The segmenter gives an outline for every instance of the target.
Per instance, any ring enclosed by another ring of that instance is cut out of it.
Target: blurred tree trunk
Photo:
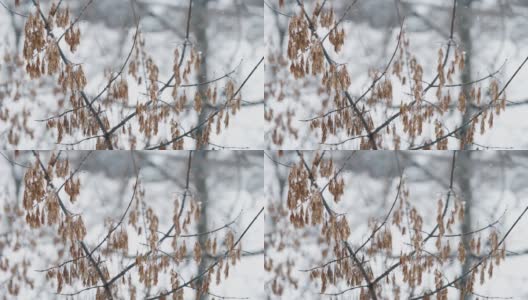
[[[472,81],[472,68],[473,46],[471,34],[471,28],[473,21],[472,10],[471,5],[474,0],[461,0],[457,2],[457,30],[460,38],[460,42],[465,52],[465,66],[462,72],[461,79],[463,83]],[[467,151],[461,151],[459,156],[460,168],[460,186],[462,193],[462,198],[465,203],[465,214],[462,226],[462,232],[470,232],[472,227],[472,216],[471,216],[473,204],[471,185],[472,171],[471,152]],[[468,123],[472,115],[472,104],[470,96],[471,85],[465,85],[461,87],[466,100],[466,108],[462,120],[462,124]],[[462,240],[466,255],[466,258],[462,266],[461,274],[467,273],[471,267],[472,259],[470,253],[470,235],[463,235]],[[460,299],[468,300],[472,298],[470,294],[464,291],[468,280],[471,276],[466,276],[461,282],[461,286],[462,290]],[[460,138],[463,143],[463,150],[470,150],[472,145],[464,142],[468,127],[466,127],[461,132]]]
[[[206,82],[208,75],[207,61],[208,51],[208,39],[207,35],[208,21],[208,0],[197,0],[192,2],[194,3],[192,20],[194,21],[194,29],[197,45],[203,55],[201,58],[202,59],[200,69],[198,75],[198,82]],[[199,85],[198,90],[202,98],[202,109],[199,115],[197,124],[200,124],[205,121],[209,114],[208,104],[210,100],[205,97],[209,85]],[[197,143],[199,142],[206,126],[206,124],[197,130]],[[203,149],[208,145],[205,143],[197,145],[197,149]]]
[[[202,210],[202,214],[198,224],[197,232],[204,232],[208,231],[208,192],[206,179],[207,177],[207,151],[196,151],[194,156],[195,174],[195,186],[198,193],[198,201],[200,201]],[[197,275],[205,271],[209,263],[207,256],[203,251],[202,256],[197,272]],[[199,242],[203,250],[209,235],[199,235]],[[207,294],[201,294],[197,292],[196,299],[204,300],[208,299]],[[195,288],[199,289],[201,287],[203,280],[199,279]],[[207,278],[207,275],[203,276]]]
[[[472,166],[471,151],[458,151],[457,165],[459,176],[459,184],[461,191],[461,195],[462,199],[465,203],[465,214],[461,231],[463,233],[472,231],[472,210],[474,202],[472,198],[471,180],[472,176]],[[461,274],[467,273],[471,266],[472,261],[470,253],[471,253],[470,242],[472,235],[463,235],[462,240],[465,251],[465,260],[462,266]],[[465,276],[461,282],[461,289],[465,289],[467,281],[471,276]],[[471,295],[462,291],[460,299],[468,300],[471,299]]]
[[[193,27],[195,34],[197,46],[203,54],[200,69],[198,75],[198,82],[203,82],[207,81],[207,65],[208,43],[207,31],[208,25],[208,0],[197,0],[192,2],[194,3],[192,20],[194,21]],[[202,216],[198,225],[198,232],[206,232],[208,225],[208,196],[206,180],[207,176],[205,172],[206,169],[207,151],[198,151],[196,156],[197,166],[196,187],[198,191],[199,200],[202,204]],[[207,105],[202,105],[202,109],[198,118],[198,124],[204,122],[208,115]],[[197,274],[204,272],[209,262],[204,254],[199,265]],[[202,97],[202,103],[208,103],[209,99],[205,99],[207,89],[207,85],[199,85],[198,90]],[[205,144],[199,144],[203,131],[203,126],[197,130],[197,149],[204,149]],[[204,247],[208,235],[203,235],[199,237],[200,246]],[[206,294],[197,294],[196,299],[205,300],[208,298]],[[199,279],[197,287],[200,287],[203,281]]]
[[[203,82],[207,81],[207,74],[208,70],[207,66],[208,44],[207,30],[208,26],[208,0],[196,0],[192,2],[194,3],[192,20],[195,22],[193,27],[196,39],[197,46],[203,54],[201,58],[202,61],[198,75],[198,82]],[[202,204],[202,216],[198,225],[198,232],[206,232],[208,229],[208,194],[206,180],[207,176],[206,172],[207,158],[207,151],[197,151],[196,160],[197,164],[196,177],[196,187],[199,194],[199,200]],[[199,85],[199,92],[202,97],[202,109],[198,118],[198,124],[202,123],[207,117],[209,112],[206,104],[210,101],[204,97],[206,95],[207,85]],[[197,274],[204,272],[209,263],[206,255],[202,255],[202,259],[197,270]],[[204,247],[208,235],[203,235],[199,237],[200,246]],[[196,299],[205,300],[208,298],[208,294],[197,294]],[[203,126],[197,132],[198,143],[203,133]],[[198,144],[196,149],[203,149],[208,145],[204,144]],[[199,279],[197,287],[200,287],[203,281]]]
[[[457,30],[460,37],[460,42],[466,54],[465,57],[465,66],[461,75],[461,82],[463,83],[472,81],[472,67],[473,47],[471,32],[471,28],[473,20],[471,4],[474,0],[461,0],[457,2],[457,15],[455,21],[457,24]],[[462,120],[462,124],[467,123],[471,117],[473,112],[472,105],[470,98],[471,85],[463,85],[462,88],[466,101],[466,110],[464,113]],[[461,130],[460,138],[464,139],[470,125]],[[464,143],[463,148],[465,150],[470,150],[473,146],[470,144]]]

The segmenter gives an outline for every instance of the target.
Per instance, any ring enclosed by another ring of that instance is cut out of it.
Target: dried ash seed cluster
[[[297,7],[296,13],[290,17],[287,30],[287,48],[284,55],[279,50],[268,53],[268,62],[277,69],[266,85],[268,102],[264,118],[270,123],[271,129],[269,136],[270,144],[281,146],[286,136],[296,140],[300,139],[299,128],[292,126],[292,120],[308,123],[302,130],[323,145],[350,145],[353,141],[358,149],[399,149],[403,147],[446,150],[450,140],[456,141],[461,150],[475,143],[476,134],[483,135],[493,128],[495,118],[506,109],[506,93],[498,89],[498,82],[492,74],[474,82],[459,84],[454,83],[466,70],[466,52],[450,38],[447,47],[438,48],[438,57],[433,80],[428,80],[424,75],[431,67],[422,65],[419,57],[411,53],[410,42],[402,24],[394,51],[385,69],[369,71],[370,84],[363,90],[354,93],[350,91],[353,82],[349,70],[353,64],[339,61],[345,61],[346,25],[336,13],[330,2],[314,1],[309,11],[307,1],[298,1],[289,5]],[[459,119],[454,127],[447,124],[452,121],[453,110]],[[430,99],[429,90],[435,90],[436,99]],[[300,88],[293,87],[295,81],[302,81]],[[280,68],[288,70],[290,75],[279,72]],[[298,113],[299,107],[303,107],[303,116]],[[292,87],[294,92],[287,91],[286,87]],[[310,116],[306,118],[306,108]],[[278,5],[286,5],[280,1]]]
[[[227,224],[220,230],[195,234],[190,232],[203,217],[200,201],[195,196],[193,192],[187,189],[172,200],[173,216],[170,221],[171,230],[165,234],[166,224],[161,223],[159,213],[147,202],[145,187],[138,177],[133,185],[133,191],[129,206],[124,215],[113,220],[108,219],[104,222],[105,234],[96,241],[86,242],[89,229],[85,225],[82,214],[72,213],[80,209],[75,205],[80,201],[86,201],[78,173],[81,167],[73,167],[69,159],[52,152],[45,163],[45,155],[35,152],[35,161],[27,170],[24,177],[23,204],[24,211],[19,213],[33,231],[49,229],[56,229],[55,241],[56,255],[54,265],[45,270],[47,280],[56,287],[56,293],[65,293],[80,288],[97,288],[96,299],[105,299],[127,295],[134,299],[139,298],[139,291],[150,290],[159,291],[169,278],[172,285],[164,288],[175,289],[168,297],[175,299],[184,299],[184,286],[189,286],[196,295],[208,294],[212,285],[219,285],[230,276],[230,270],[240,262],[242,255],[242,244]],[[194,281],[185,282],[179,271],[191,261],[198,266],[204,261],[209,265],[204,274],[199,274]],[[146,246],[131,245],[131,235],[146,241]],[[133,265],[123,270],[119,266],[132,256]],[[20,286],[13,281],[11,295],[18,295]],[[90,245],[99,245],[92,249],[86,248]],[[0,259],[0,267],[6,262]]]
[[[310,165],[306,159],[307,155],[299,152],[299,161],[291,165],[287,180],[287,195],[284,202],[271,201],[268,211],[272,220],[278,226],[266,241],[266,246],[272,254],[265,261],[265,268],[273,277],[269,289],[275,296],[282,296],[287,289],[299,289],[299,276],[305,276],[309,283],[319,288],[321,294],[340,295],[356,292],[360,299],[372,299],[372,291],[381,299],[406,297],[404,293],[415,291],[426,299],[445,299],[475,292],[477,285],[481,285],[492,278],[494,269],[505,259],[506,247],[499,238],[499,232],[492,225],[463,235],[455,233],[466,217],[464,200],[452,189],[437,199],[436,218],[426,218],[420,208],[414,205],[405,177],[401,177],[392,207],[386,215],[375,219],[369,219],[368,228],[354,249],[350,244],[352,230],[363,230],[350,228],[351,213],[339,213],[340,200],[346,197],[346,190],[352,179],[338,169],[332,159],[318,153],[314,154]],[[463,265],[469,261],[470,271],[450,283],[444,273],[452,264]],[[302,264],[300,260],[304,249],[315,242],[320,253],[309,255]],[[428,282],[435,282],[431,288],[439,289],[430,295],[431,289],[426,289]],[[395,239],[409,241],[404,245],[396,245]],[[453,286],[458,290],[448,290],[448,286]],[[433,230],[429,229],[433,220]]]

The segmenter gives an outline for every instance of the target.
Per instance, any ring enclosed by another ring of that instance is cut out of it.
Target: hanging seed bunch
[[[133,32],[131,49],[121,65],[110,67],[101,72],[106,79],[99,91],[92,90],[95,83],[89,84],[86,71],[89,62],[78,63],[73,59],[83,46],[80,24],[84,12],[90,4],[81,9],[80,15],[73,13],[63,1],[53,1],[47,6],[35,1],[24,26],[24,41],[21,61],[27,77],[35,82],[40,81],[48,83],[50,79],[56,80],[56,86],[50,91],[43,92],[42,86],[30,95],[21,95],[10,87],[16,96],[14,102],[22,96],[43,100],[44,107],[50,115],[37,120],[46,126],[47,132],[52,132],[56,144],[74,146],[91,142],[96,149],[135,148],[139,145],[151,149],[183,149],[185,139],[195,140],[197,148],[208,146],[213,135],[222,134],[229,126],[230,120],[241,110],[242,96],[236,83],[229,75],[235,71],[207,81],[204,65],[206,59],[188,36],[170,55],[174,57],[166,79],[158,58],[147,51],[145,39],[138,25]],[[0,108],[0,121],[10,124],[10,130],[6,136],[10,144],[19,144],[23,135],[33,139],[35,135],[34,130],[27,125],[31,110],[26,107],[16,111],[10,110],[6,107]],[[135,95],[136,90],[144,91]],[[0,99],[5,96],[0,92]],[[12,62],[14,58],[6,57]]]
[[[50,268],[45,270],[47,280],[56,287],[56,293],[66,293],[73,290],[97,288],[95,299],[120,298],[129,295],[133,299],[139,298],[140,291],[163,295],[167,290],[174,289],[169,295],[174,299],[184,299],[184,286],[191,286],[193,294],[203,295],[208,294],[210,289],[226,280],[242,257],[242,244],[229,224],[211,232],[199,233],[194,229],[204,216],[200,201],[191,190],[187,189],[169,201],[172,207],[172,215],[168,224],[164,224],[161,216],[146,197],[146,189],[138,176],[132,186],[132,195],[125,213],[105,220],[103,235],[90,243],[85,240],[90,229],[85,226],[82,213],[74,213],[77,202],[89,200],[81,188],[81,182],[77,174],[81,167],[73,167],[70,161],[59,154],[52,153],[47,161],[40,153],[35,153],[35,162],[27,170],[24,177],[23,211],[19,213],[32,230],[51,228],[56,229],[55,246],[58,250],[56,260]],[[194,280],[185,281],[179,272],[192,264],[197,267],[204,263],[207,267],[206,272],[195,276]],[[20,286],[16,280],[11,285],[13,294],[17,293]],[[0,269],[7,262],[0,258]],[[131,241],[139,241],[136,246]]]
[[[345,39],[345,32],[343,26],[337,21],[333,8],[323,9],[322,5],[317,1],[310,18],[305,7],[301,6],[299,14],[293,17],[289,25],[288,48],[288,58],[291,62],[290,71],[296,79],[305,79],[307,75],[318,77],[320,87],[317,95],[323,99],[321,109],[328,110],[334,107],[343,107],[349,105],[349,95],[345,94],[351,85],[351,79],[346,65],[339,65],[330,57],[331,55],[322,37],[328,37],[328,42],[335,53],[339,54],[342,50]],[[371,125],[374,123],[369,116],[364,116],[363,120],[348,110],[342,110],[323,118],[311,119],[309,130],[315,132],[320,132],[321,143],[326,143],[329,136],[338,134],[338,130],[345,129],[348,135],[359,135],[362,131],[365,124]],[[384,87],[377,91],[391,94],[390,84],[386,83]]]
[[[34,288],[37,284],[35,279],[32,275],[35,266],[32,259],[28,256],[26,251],[33,252],[38,245],[34,241],[38,239],[39,234],[29,234],[25,229],[24,212],[19,201],[8,201],[5,194],[0,199],[3,203],[0,219],[4,231],[0,238],[0,253],[2,253],[0,260],[0,272],[2,273],[4,285],[2,287],[2,295],[7,298],[12,297],[16,298],[21,296],[25,289],[30,288]]]
[[[453,189],[435,199],[435,218],[425,216],[422,208],[415,205],[405,177],[400,178],[396,188],[396,197],[392,199],[392,208],[379,217],[369,219],[367,228],[363,234],[353,234],[361,239],[353,243],[349,240],[354,230],[362,231],[361,227],[351,228],[349,219],[355,215],[349,211],[337,212],[344,200],[353,201],[344,194],[350,182],[337,171],[336,164],[327,156],[315,152],[310,163],[305,153],[299,153],[299,161],[291,166],[287,179],[287,195],[285,201],[273,201],[268,211],[274,225],[267,234],[266,245],[269,255],[265,260],[265,269],[273,276],[267,289],[276,296],[284,295],[285,290],[299,288],[301,277],[316,288],[321,294],[340,295],[362,299],[372,299],[372,292],[380,299],[406,298],[410,295],[423,295],[424,299],[446,299],[476,292],[476,288],[492,278],[494,268],[498,267],[505,257],[505,245],[499,237],[499,232],[492,225],[464,234],[459,233],[466,216],[464,202]],[[443,273],[452,265],[461,266],[469,262],[469,272],[454,278]]]
[[[26,72],[32,80],[47,76],[56,76],[58,89],[53,93],[60,94],[59,98],[69,99],[68,102],[61,100],[56,104],[59,110],[64,109],[67,103],[74,108],[69,114],[63,114],[47,119],[47,128],[57,129],[57,143],[61,143],[66,135],[70,136],[79,131],[85,135],[97,135],[103,126],[107,129],[110,125],[108,118],[104,115],[100,115],[101,107],[92,107],[84,91],[87,84],[86,76],[82,65],[74,63],[68,59],[68,54],[61,44],[61,39],[65,42],[70,53],[75,53],[80,45],[81,35],[78,23],[71,19],[69,7],[59,6],[54,2],[51,6],[46,17],[41,6],[37,4],[35,12],[30,13],[25,25],[23,55],[26,65]],[[119,82],[122,98],[124,82]],[[84,109],[90,105],[90,110]]]
[[[218,234],[208,234],[203,243],[198,239],[197,235],[189,234],[189,228],[199,221],[202,215],[200,202],[190,195],[175,197],[174,202],[174,212],[172,221],[174,230],[170,236],[170,247],[172,255],[166,255],[166,251],[160,251],[160,243],[164,238],[159,235],[159,221],[152,208],[148,208],[146,213],[147,223],[147,234],[150,251],[135,258],[140,282],[145,288],[152,288],[158,286],[162,277],[170,277],[173,289],[182,285],[181,277],[175,278],[178,274],[174,272],[183,264],[187,264],[190,256],[194,263],[199,264],[208,257],[218,257],[218,262],[212,267],[197,281],[189,284],[199,294],[207,294],[212,283],[218,285],[229,276],[229,268],[235,266],[241,257],[241,244],[235,247],[235,235],[230,229],[224,235]],[[138,231],[138,235],[142,235],[142,227],[137,225],[137,217],[139,210],[137,203],[131,214],[135,216],[131,221]],[[182,288],[173,294],[173,299],[183,299],[184,293]]]
[[[506,95],[499,87],[494,73],[469,83],[457,83],[466,70],[467,57],[463,49],[452,40],[437,50],[436,66],[423,65],[420,58],[411,52],[410,40],[402,26],[397,36],[393,55],[387,58],[388,63],[383,67],[369,70],[367,74],[370,81],[361,91],[350,91],[352,80],[349,70],[351,64],[343,49],[347,49],[346,30],[348,25],[327,1],[292,1],[291,6],[297,6],[296,13],[288,19],[286,56],[288,64],[281,64],[277,54],[270,53],[270,60],[276,63],[278,68],[289,70],[290,78],[277,78],[267,94],[269,104],[265,116],[270,126],[268,140],[275,145],[282,145],[286,137],[296,140],[300,138],[299,130],[313,137],[312,141],[333,146],[354,144],[359,149],[381,148],[396,149],[403,147],[446,150],[449,146],[449,140],[454,141],[462,149],[475,143],[476,134],[484,135],[493,127],[495,117],[506,109]],[[290,128],[289,112],[295,115],[301,105],[304,113],[296,119],[309,124],[301,128]],[[299,91],[292,95],[281,86],[289,87],[296,81],[303,82]],[[286,109],[279,102],[288,102]],[[460,118],[453,122],[453,113]],[[426,77],[431,71],[432,79]],[[316,91],[310,90],[315,85]]]
[[[340,257],[346,250],[343,243],[350,237],[351,231],[346,217],[339,215],[329,207],[340,202],[344,193],[344,179],[340,176],[331,159],[326,159],[317,153],[310,164],[303,157],[299,163],[293,165],[288,176],[288,194],[285,208],[274,208],[273,212],[281,212],[279,218],[288,218],[290,224],[294,229],[294,233],[313,229],[317,231],[316,243],[321,249],[320,255],[324,260],[334,256]],[[282,273],[286,267],[289,271],[293,266],[293,260],[285,263],[276,263],[270,257],[266,262],[266,270],[276,272],[272,287],[273,294],[281,295],[283,291],[285,282],[297,289],[298,281],[290,274],[286,275]],[[321,288],[322,292],[326,291],[328,285],[336,279],[333,273],[328,277],[327,271],[321,272],[316,268],[310,271],[310,278],[315,281],[321,277]],[[304,244],[303,240],[309,238],[305,234],[292,234],[299,238],[299,245]],[[321,191],[320,181],[328,188],[328,195]],[[281,251],[284,246],[279,242],[277,251]],[[336,276],[351,276],[340,273]]]
[[[11,100],[18,105],[0,105],[0,121],[3,125],[5,129],[6,142],[15,146],[20,143],[21,136],[27,136],[30,138],[35,138],[35,130],[28,125],[31,124],[31,114],[34,103],[22,103],[21,98],[34,95],[35,91],[35,86],[28,84],[23,79],[25,75],[24,70],[24,63],[21,56],[16,53],[11,53],[7,50],[1,59],[2,63],[0,66],[0,74],[2,75],[3,81],[0,87],[0,103],[7,103]]]
[[[291,108],[290,101],[298,102],[303,98],[299,90],[307,86],[298,82],[289,82],[286,80],[289,75],[288,68],[288,61],[279,53],[274,53],[268,48],[269,53],[267,57],[267,68],[271,69],[270,76],[266,76],[266,82],[264,88],[264,97],[266,104],[264,108],[264,118],[268,123],[269,127],[267,137],[272,145],[283,145],[285,135],[290,135],[297,139],[300,133],[298,128],[294,125],[296,116],[295,110]],[[276,99],[277,102],[270,103],[270,99]],[[288,101],[284,101],[287,97]]]
[[[48,270],[46,277],[54,282],[57,288],[57,293],[60,293],[65,285],[70,285],[77,280],[95,283],[94,269],[90,267],[84,259],[84,252],[79,241],[83,241],[87,232],[82,216],[73,214],[68,208],[75,204],[80,193],[80,180],[76,176],[75,171],[71,169],[69,161],[65,159],[59,159],[58,155],[52,154],[46,165],[37,154],[37,161],[26,172],[24,179],[25,186],[23,200],[23,205],[25,212],[25,219],[27,224],[34,229],[46,227],[54,227],[57,231],[57,240],[59,251],[59,259],[64,258],[66,249],[68,255],[73,258],[72,266],[68,267],[52,269]],[[63,196],[57,187],[56,182],[60,182],[69,201],[65,201],[66,197]]]
[[[314,237],[314,235],[306,235],[306,233],[295,229],[291,224],[290,217],[290,210],[286,201],[275,201],[271,195],[268,195],[267,216],[269,219],[265,228],[264,241],[264,246],[266,250],[264,261],[264,269],[270,274],[271,278],[265,286],[268,295],[285,296],[283,293],[291,288],[299,289],[299,277],[295,274],[299,268],[297,264],[299,255],[305,257],[312,257],[304,244],[307,238]],[[281,180],[287,180],[287,172]],[[278,150],[278,155],[282,156],[283,152]]]

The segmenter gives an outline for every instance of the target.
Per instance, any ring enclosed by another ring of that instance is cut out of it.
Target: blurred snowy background
[[[82,215],[87,231],[85,240],[90,249],[94,248],[108,231],[107,222],[117,223],[130,201],[136,176],[132,159],[133,154],[145,194],[138,220],[139,226],[145,226],[145,210],[150,207],[159,218],[159,231],[165,233],[172,224],[175,197],[183,195],[185,188],[188,152],[132,152],[122,151],[102,152],[75,151],[61,153],[61,159],[69,159],[73,170],[88,155],[79,172],[81,184],[79,199],[73,204],[66,200],[69,210]],[[3,151],[0,160],[0,236],[0,267],[9,261],[8,269],[0,269],[0,299],[60,299],[69,297],[57,295],[55,281],[46,279],[46,273],[36,271],[51,267],[70,259],[68,250],[57,244],[57,226],[30,229],[24,220],[25,216],[21,203],[24,190],[24,180],[25,166],[36,161],[31,152],[21,152],[15,157],[12,151]],[[264,205],[262,184],[263,180],[262,151],[206,152],[194,152],[190,176],[190,196],[187,205],[195,199],[201,204],[203,215],[199,222],[191,222],[187,235],[212,230],[229,223],[228,227],[209,234],[211,238],[217,237],[220,249],[228,229],[232,230],[236,239],[240,236]],[[260,214],[241,241],[242,246],[241,261],[230,268],[228,279],[217,285],[211,281],[210,291],[213,295],[246,299],[263,299],[264,293],[262,282],[264,278],[263,255],[264,214]],[[145,243],[145,234],[138,236],[129,224],[127,215],[124,222],[128,235],[129,251],[124,255],[117,252],[101,258],[112,262],[105,264],[112,277],[135,260],[135,255],[147,252],[149,247]],[[186,242],[189,256],[174,270],[187,280],[197,275],[214,260],[204,256],[204,267],[193,261],[192,256],[195,237],[177,239],[179,243]],[[169,290],[171,286],[166,275],[160,274],[158,285],[145,291],[137,284],[137,299],[143,299],[147,294],[155,295],[160,291]],[[20,287],[18,298],[7,293],[12,278]],[[94,289],[77,294],[73,299],[94,299]],[[171,238],[161,244],[160,253],[172,253]],[[194,289],[184,288],[184,299],[195,299]],[[82,287],[76,286],[74,290],[66,284],[61,293],[73,293]],[[50,152],[39,152],[43,162],[47,162]],[[128,290],[119,290],[120,296],[129,299]],[[131,280],[137,280],[137,270],[133,269],[130,273],[134,274]],[[25,275],[30,280],[32,287],[22,279]],[[63,189],[60,194],[65,199],[69,199]],[[25,260],[29,263],[26,267],[18,264]],[[211,299],[214,297],[206,295],[201,299]],[[63,257],[58,257],[58,251],[63,251]],[[60,184],[62,180],[56,179],[56,185]]]
[[[90,99],[96,96],[108,82],[108,71],[118,72],[132,47],[136,24],[132,4],[140,23],[140,29],[145,40],[144,50],[159,67],[159,81],[166,82],[172,74],[175,48],[181,52],[184,43],[189,0],[134,0],[88,1],[61,1],[63,6],[71,9],[71,19],[76,18],[88,3],[80,19],[81,41],[76,53],[65,52],[70,60],[82,65],[88,81],[86,91]],[[15,67],[13,63],[15,55],[21,53],[24,40],[24,24],[29,13],[34,13],[35,9],[31,1],[21,1],[20,7],[15,7],[13,0],[0,0],[0,53],[3,59],[0,63],[0,108],[3,113],[9,108],[10,113],[8,121],[0,121],[0,141],[4,144],[2,148],[19,149],[63,149],[69,146],[55,145],[57,132],[46,128],[46,123],[37,121],[59,114],[67,108],[57,109],[57,103],[62,97],[53,93],[57,85],[55,77],[30,82],[24,70],[24,65]],[[189,77],[189,83],[204,82],[229,74],[237,89],[264,54],[263,33],[263,5],[261,0],[244,1],[238,0],[194,0],[190,28],[190,41],[206,64],[206,74]],[[229,128],[216,135],[213,130],[210,148],[226,146],[255,149],[263,149],[263,94],[264,70],[262,64],[242,89],[242,110],[231,118]],[[109,117],[111,127],[135,110],[135,103],[146,102],[145,84],[137,85],[129,74],[129,106],[117,103],[105,112]],[[191,109],[193,104],[191,96],[188,108],[176,118],[187,131],[198,124],[198,114]],[[138,135],[138,148],[170,137],[170,125],[160,125],[159,135],[152,140],[144,140]],[[18,126],[12,125],[12,118],[25,110],[31,114],[24,125],[32,131],[33,137],[22,126],[22,116],[18,116]],[[18,145],[6,144],[12,127],[21,140]],[[94,149],[95,140],[89,140],[75,146],[75,149]],[[217,81],[219,103],[224,103],[223,90],[225,79]],[[82,139],[80,134],[63,139],[64,144],[72,143]],[[161,100],[172,103],[170,88],[161,95]],[[46,14],[53,0],[41,0],[41,6]],[[185,149],[194,148],[195,139],[185,138]],[[118,147],[128,149],[127,139],[122,138]],[[194,86],[186,89],[187,97],[194,94]],[[9,63],[4,60],[7,55],[11,58]],[[63,40],[60,45],[66,50],[66,46]],[[144,69],[139,68],[139,73],[143,75]],[[128,66],[123,73],[128,74]],[[137,126],[133,126],[132,130],[138,130]]]
[[[326,151],[325,158],[334,160],[335,170],[344,166],[342,173],[345,183],[345,190],[340,202],[335,203],[327,188],[324,194],[333,210],[346,216],[351,232],[349,242],[355,250],[368,238],[372,231],[368,221],[383,221],[395,198],[401,170],[409,192],[409,201],[423,217],[423,230],[429,233],[436,224],[438,199],[445,198],[448,192],[452,158],[452,151],[423,151],[419,152],[383,151]],[[271,299],[359,299],[359,290],[348,291],[336,297],[320,296],[321,280],[310,279],[310,272],[303,271],[335,259],[330,248],[327,257],[323,258],[320,251],[326,246],[318,242],[321,227],[307,226],[301,229],[295,229],[288,219],[287,200],[289,166],[299,161],[296,151],[286,151],[279,157],[276,152],[270,151],[265,153],[265,189],[268,211],[265,227],[265,260],[272,259],[274,268],[272,272],[268,272],[265,288]],[[454,233],[467,232],[467,228],[477,230],[491,224],[497,229],[500,239],[528,205],[526,197],[528,172],[528,151],[466,152],[457,152],[454,174],[454,194],[465,202],[466,210],[472,217],[452,228]],[[481,285],[476,283],[474,292],[485,299],[527,299],[528,261],[528,218],[525,214],[506,240],[506,260],[494,268],[493,277]],[[408,254],[408,239],[397,234],[398,230],[392,225],[393,247],[392,255],[365,256],[376,277],[399,259],[400,250]],[[452,239],[451,243],[455,259],[450,260],[442,271],[446,277],[446,281],[462,274],[462,266],[456,258],[456,241]],[[424,274],[423,286],[412,290],[401,290],[401,299],[407,299],[410,294],[417,296],[428,288],[434,291],[434,282],[430,276]],[[281,298],[271,292],[276,268],[280,268],[282,276],[276,277],[285,290]],[[329,285],[325,293],[337,293],[351,287],[343,285],[338,288]],[[432,253],[437,253],[434,240],[427,243],[425,248]],[[310,166],[315,152],[303,151],[306,160]],[[449,287],[449,299],[458,299],[458,290]],[[401,267],[395,270],[397,283],[402,279]],[[394,300],[392,290],[383,290],[383,295]],[[287,213],[281,217],[278,212],[281,206]],[[321,188],[327,181],[319,179],[318,183]],[[488,229],[482,232],[483,238],[489,234]],[[467,299],[475,299],[480,297],[473,296]],[[291,282],[297,282],[296,288]],[[290,282],[284,278],[292,278]],[[393,223],[390,217],[388,223]]]
[[[438,52],[441,47],[445,55],[449,39],[453,1],[417,0],[384,0],[354,1],[332,0],[324,1],[304,0],[306,11],[311,15],[316,3],[324,3],[327,9],[335,9],[335,21],[344,17],[342,24],[345,34],[344,49],[337,55],[327,39],[324,44],[331,56],[337,63],[346,65],[351,81],[349,92],[354,99],[364,93],[373,82],[368,72],[375,70],[382,72],[396,47],[400,26],[400,20],[404,20],[405,37],[410,41],[408,50],[423,67],[424,88],[437,73]],[[465,53],[470,81],[464,81],[458,72],[453,78],[454,83],[469,82],[493,74],[494,76],[480,82],[484,92],[492,78],[498,79],[500,89],[528,56],[528,1],[524,0],[458,0],[456,13],[453,45]],[[339,145],[331,145],[351,138],[339,131],[337,136],[330,135],[325,144],[321,144],[321,130],[310,131],[310,123],[301,121],[318,116],[337,107],[322,108],[322,102],[328,98],[325,93],[320,93],[320,79],[308,76],[300,80],[295,80],[288,70],[289,64],[276,71],[273,67],[277,63],[269,63],[266,72],[266,105],[274,110],[275,115],[284,114],[282,123],[278,127],[275,119],[266,123],[265,139],[271,149],[358,149],[358,140],[352,140]],[[528,67],[524,66],[507,88],[507,110],[495,119],[494,126],[483,135],[477,133],[474,148],[485,148],[490,147],[523,149],[528,148],[528,140],[525,133],[527,129],[528,98],[525,83],[528,79]],[[279,1],[265,0],[264,12],[266,21],[264,37],[268,56],[286,55],[288,40],[288,25],[292,15],[299,15],[298,1],[285,1],[284,8],[279,8]],[[410,103],[408,86],[402,86],[390,68],[387,78],[392,80],[393,94],[392,106],[365,107],[374,119],[374,128],[381,124],[400,109],[400,103]],[[456,104],[442,118],[446,132],[462,125],[462,116],[456,109]],[[425,126],[423,136],[413,141],[415,145],[419,145],[429,138],[434,140],[434,124]],[[271,143],[273,131],[277,126],[284,137],[284,143],[280,146]],[[425,96],[425,100],[434,104],[438,102],[434,87]],[[448,147],[458,149],[459,141],[451,136]],[[400,149],[406,149],[411,141],[402,139]],[[401,119],[395,119],[396,128],[401,132],[402,124]],[[385,147],[393,147],[392,139],[384,139]],[[451,95],[458,95],[459,87],[451,88]],[[287,126],[296,131],[296,136],[288,133]],[[324,36],[328,30],[319,28],[320,35]],[[272,95],[271,90],[277,90],[276,96]],[[360,104],[366,103],[366,97]]]

